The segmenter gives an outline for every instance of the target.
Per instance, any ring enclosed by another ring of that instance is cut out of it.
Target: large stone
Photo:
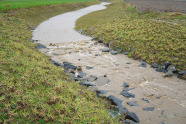
[[[126,103],[130,106],[138,106],[140,105],[135,102],[137,101],[130,101]]]
[[[99,86],[101,86],[109,83],[111,81],[106,77],[102,77],[104,76],[100,77],[96,80],[96,84]]]
[[[153,111],[154,109],[154,107],[146,107],[142,109],[145,111]]]
[[[156,71],[158,72],[162,72],[166,73],[166,70],[164,69],[157,68]]]
[[[138,123],[128,119],[127,119],[123,121],[124,123],[125,124],[138,124]]]
[[[110,95],[106,98],[111,101],[116,105],[119,106],[123,101],[119,99],[112,95]]]
[[[151,66],[154,68],[158,68],[160,66],[157,64]]]
[[[63,65],[55,61],[51,60],[50,62],[54,64],[56,66],[61,66]]]
[[[117,51],[110,50],[112,51],[109,52],[113,55],[117,55]]]
[[[175,66],[173,65],[169,65],[167,69],[167,71],[177,72],[175,71],[177,71]]]
[[[118,116],[118,112],[113,110],[109,110],[109,114],[112,118],[116,118]]]
[[[129,112],[127,108],[126,108],[121,104],[118,105],[118,110],[120,115],[123,114],[127,114]]]
[[[80,78],[82,78],[86,76],[88,74],[84,72],[79,72],[81,73],[78,73],[77,77]]]
[[[170,69],[169,71],[165,73],[164,77],[172,77],[173,73]]]
[[[37,49],[42,49],[47,47],[42,44],[38,43],[37,43],[35,47]]]
[[[124,55],[128,55],[128,52],[126,51],[125,50]]]
[[[96,80],[98,78],[96,76],[90,75],[87,79],[88,82],[92,82]]]
[[[96,41],[99,43],[103,43],[103,41],[101,40]]]
[[[133,112],[128,113],[125,117],[125,119],[128,119],[133,121],[139,123],[140,121],[136,114]]]
[[[99,94],[106,94],[108,92],[104,90],[96,90],[96,93]]]
[[[186,80],[186,70],[183,70],[179,72],[177,77],[181,79],[182,79]]]
[[[128,84],[124,82],[122,87],[125,88],[129,87],[129,85]]]
[[[165,69],[166,70],[170,64],[169,61],[167,61],[162,65],[162,69]]]
[[[109,52],[111,50],[108,48],[104,48],[103,47],[102,52]]]
[[[71,64],[72,63],[64,62],[64,63],[64,69],[67,70],[72,69],[74,70],[78,67]]]
[[[127,98],[135,98],[135,95],[125,90],[124,90],[120,93]]]
[[[88,87],[91,86],[97,86],[95,85],[90,83],[84,82],[79,82],[79,85],[83,85]]]

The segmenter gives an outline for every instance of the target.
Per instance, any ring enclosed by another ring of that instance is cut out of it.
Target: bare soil
[[[149,11],[164,12],[180,12],[186,14],[186,1],[184,0],[123,0],[126,2],[132,4],[130,5],[135,5],[136,9],[140,12],[142,13],[143,12]]]

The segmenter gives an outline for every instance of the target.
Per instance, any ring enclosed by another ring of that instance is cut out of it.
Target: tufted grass
[[[31,38],[32,34],[30,29],[34,26],[54,15],[74,10],[97,3],[98,2],[90,2],[86,3],[77,3],[61,5],[37,7],[33,8],[15,11],[8,13],[0,13],[0,123],[41,123],[70,123],[74,124],[79,123],[118,123],[110,117],[108,111],[100,101],[100,99],[96,98],[94,94],[84,87],[80,87],[77,82],[72,82],[69,78],[60,67],[55,66],[48,61],[51,60],[36,49],[34,44],[28,40]]]
[[[179,69],[186,69],[186,36],[186,15],[179,13],[165,13],[147,12],[141,14],[135,10],[132,6],[127,5],[123,0],[111,0],[111,4],[107,6],[107,9],[91,13],[80,18],[76,23],[76,30],[83,29],[83,33],[89,34],[91,36],[104,41],[107,45],[111,40],[113,49],[118,46],[124,50],[122,51],[129,51],[129,57],[136,59],[140,59],[145,61],[151,64],[155,64],[156,63],[161,64],[165,62],[165,61],[169,61]],[[130,52],[131,47],[132,48],[136,49],[132,52]]]

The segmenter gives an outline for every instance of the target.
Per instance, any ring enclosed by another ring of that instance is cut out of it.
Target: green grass
[[[100,104],[100,99],[96,98],[94,94],[84,87],[80,87],[78,83],[72,82],[69,78],[60,67],[55,66],[48,61],[51,60],[36,49],[34,44],[28,40],[32,37],[31,30],[32,26],[37,26],[41,22],[45,20],[50,16],[74,10],[93,4],[98,2],[89,2],[87,3],[77,3],[61,5],[51,6],[45,6],[15,11],[8,13],[0,13],[0,123],[70,123],[74,124],[79,123],[118,123],[110,117],[107,110],[101,102]]]
[[[95,1],[97,0],[0,0],[0,11],[5,11],[6,9],[6,5],[10,5],[10,8],[11,10],[14,9],[27,8],[37,6],[53,5],[58,4],[70,3],[79,2],[77,3],[82,2]]]
[[[135,59],[139,59],[144,60],[150,64],[154,64],[156,63],[161,64],[165,62],[165,61],[169,61],[179,69],[186,69],[186,36],[186,15],[179,13],[164,13],[148,12],[141,14],[134,9],[133,7],[128,5],[121,0],[111,0],[112,4],[108,5],[107,9],[91,13],[80,18],[76,23],[76,30],[83,29],[83,33],[87,33],[91,36],[104,41],[107,45],[111,40],[113,43],[112,47],[120,46],[124,51],[130,51],[131,48],[135,48],[134,52],[130,52],[128,56]],[[153,19],[166,21],[165,22],[155,21]],[[172,24],[173,21],[177,24]]]

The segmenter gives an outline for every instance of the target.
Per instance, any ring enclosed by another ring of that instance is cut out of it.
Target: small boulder
[[[120,93],[127,98],[135,98],[135,95],[125,90],[124,90]]]
[[[170,69],[169,71],[165,73],[164,77],[172,77],[173,73]]]
[[[140,105],[135,102],[137,101],[130,101],[126,103],[130,106],[138,106]]]
[[[64,63],[64,69],[67,70],[72,69],[74,70],[78,67],[71,64],[72,63],[64,62]]]
[[[126,108],[121,104],[118,105],[118,110],[120,115],[123,114],[127,114],[129,112],[127,108]]]
[[[83,30],[81,29],[77,31],[78,33],[82,34]]]
[[[97,86],[95,85],[90,83],[84,82],[79,82],[79,85],[88,86],[86,87],[93,86]]]
[[[140,67],[146,67],[146,62],[142,61],[141,62]]]
[[[131,48],[130,51],[133,52],[134,52],[134,48]]]
[[[136,114],[133,112],[128,113],[125,117],[125,120],[128,119],[133,121],[139,123],[140,121]]]
[[[127,50],[125,53],[124,51],[124,55],[128,55],[128,54]]]
[[[125,88],[129,87],[129,85],[128,84],[124,82],[122,87]]]
[[[166,72],[166,71],[167,70],[158,68],[154,71],[161,72],[167,73]]]
[[[99,43],[103,43],[103,41],[101,40],[96,41]]]
[[[149,100],[145,98],[142,98],[142,100],[148,103],[149,103]]]
[[[166,70],[170,64],[169,61],[167,61],[162,65],[162,69],[165,69]]]
[[[110,95],[106,98],[111,101],[116,105],[118,105],[116,106],[120,105],[123,101],[119,99],[112,95]]]
[[[88,74],[84,72],[79,72],[81,73],[78,73],[77,77],[80,78],[82,78],[86,76]]]
[[[142,109],[145,111],[153,111],[154,109],[154,107],[146,107]]]
[[[110,50],[112,51],[109,52],[113,55],[117,55],[117,51]]]
[[[93,69],[93,67],[87,66],[86,67],[87,70]]]
[[[151,66],[154,68],[158,68],[160,66],[157,64]]]
[[[42,49],[47,47],[42,44],[38,43],[37,43],[35,47],[37,49]]]
[[[101,86],[109,83],[111,81],[106,77],[105,77],[101,76],[103,77],[98,77],[96,81],[96,84],[99,86]]]
[[[109,114],[112,118],[116,118],[118,116],[118,112],[113,110],[109,110]]]
[[[111,50],[108,48],[104,48],[103,47],[102,52],[109,52]]]
[[[88,82],[92,82],[96,80],[98,78],[96,76],[90,75],[87,79]]]

